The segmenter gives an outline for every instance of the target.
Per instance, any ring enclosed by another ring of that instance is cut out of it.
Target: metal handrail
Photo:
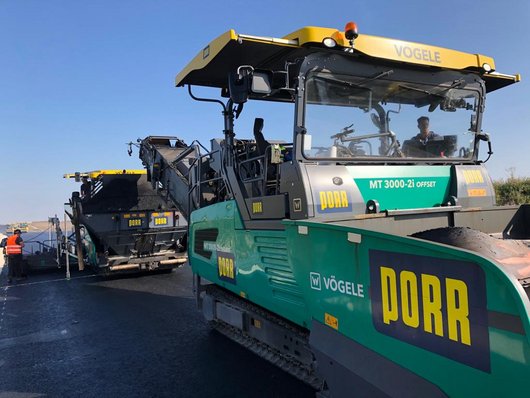
[[[198,196],[198,201],[197,208],[199,208],[201,204],[201,186],[210,182],[222,180],[224,179],[222,177],[218,177],[212,178],[205,180],[201,180],[201,175],[200,170],[196,173],[197,179],[191,187],[188,192],[188,210],[191,214],[191,208],[190,204],[193,204],[193,207],[196,209],[195,202],[191,200],[192,195],[194,191],[198,191],[197,198]],[[207,152],[201,155],[199,150],[199,156],[193,159],[188,170],[188,176],[189,172],[192,168],[200,168],[200,162],[203,158],[210,157],[214,154],[220,152],[219,150],[209,151],[199,143]],[[223,187],[219,187],[220,189]]]
[[[48,240],[50,239],[42,241],[36,240],[28,240],[23,243],[28,244],[32,244],[31,251],[27,250],[25,250],[26,253],[30,253],[33,255],[35,252],[33,245],[36,244],[38,245],[38,250],[36,251],[44,252],[44,248],[48,251],[55,251],[57,247],[54,245],[46,243],[47,242],[55,242],[55,240]]]
[[[238,171],[242,182],[246,183],[262,181],[261,192],[264,193],[266,192],[268,182],[267,175],[268,177],[269,162],[266,160],[270,157],[269,154],[272,153],[272,146],[277,144],[271,144],[266,147],[264,155],[259,155],[252,158],[241,161],[239,163]],[[260,164],[259,160],[263,160],[262,161],[263,166],[259,168],[261,172],[259,176],[247,178],[243,178],[241,171],[241,166],[247,163],[256,162]],[[278,171],[275,176],[274,185],[275,193],[278,193],[279,188],[278,186],[280,169],[278,167]],[[282,146],[288,146],[293,144],[283,144],[282,142]]]

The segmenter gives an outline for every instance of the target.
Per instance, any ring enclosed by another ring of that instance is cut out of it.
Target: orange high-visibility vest
[[[6,253],[7,255],[11,255],[22,254],[22,246],[16,243],[16,241],[18,237],[17,235],[11,235],[7,240],[6,249]]]

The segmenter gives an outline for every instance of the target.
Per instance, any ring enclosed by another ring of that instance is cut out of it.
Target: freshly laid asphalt
[[[28,279],[7,287],[6,266],[0,276],[0,398],[71,397],[314,397],[314,390],[209,328],[198,311],[191,290],[191,273],[188,265],[168,274],[155,274],[105,278],[85,272],[73,273],[70,280],[64,279],[64,269],[30,274]]]

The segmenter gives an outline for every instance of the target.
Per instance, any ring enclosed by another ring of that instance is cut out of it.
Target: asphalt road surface
[[[148,275],[104,278],[86,273],[73,274],[69,281],[64,279],[63,270],[30,275],[29,279],[7,287],[6,266],[0,276],[0,398],[67,397],[289,397],[314,397],[314,390],[209,328],[196,308],[191,289],[191,272],[187,265],[169,274],[152,274]]]

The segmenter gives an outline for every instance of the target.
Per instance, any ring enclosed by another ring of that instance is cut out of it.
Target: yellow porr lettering
[[[229,259],[229,273],[231,278],[233,279],[234,277],[234,268],[233,259]]]
[[[473,183],[473,176],[470,170],[464,170],[463,173],[466,184],[470,184]]]
[[[333,208],[335,207],[335,203],[333,197],[333,192],[331,191],[327,191],[326,193],[327,203],[328,201],[328,206],[329,208]]]
[[[234,261],[232,258],[228,258],[219,256],[218,259],[218,269],[219,275],[220,277],[224,277],[235,280],[235,268]]]
[[[263,209],[262,202],[253,202],[252,205],[253,213],[262,213]]]
[[[475,180],[478,184],[482,184],[484,181],[484,177],[482,177],[482,172],[481,174],[480,170],[475,170]]]
[[[220,257],[218,259],[218,267],[220,276],[224,276],[224,258]]]
[[[469,314],[468,295],[467,285],[463,281],[449,278],[446,279],[446,284],[448,327],[448,336],[451,340],[458,341],[467,345],[471,345],[470,323],[468,318]],[[460,338],[459,340],[458,325],[460,330]]]
[[[340,192],[341,203],[341,207],[347,208],[349,205],[347,196],[346,191],[342,190]]]
[[[393,268],[381,266],[380,270],[382,319],[383,323],[389,325],[394,321],[411,328],[420,328],[426,333],[434,334],[466,345],[471,346],[471,326],[469,318],[469,306],[468,287],[464,281],[451,278],[444,278],[445,289],[442,289],[442,282],[438,276],[429,274],[417,274],[412,271],[404,270],[397,274]],[[444,336],[444,325],[448,335]]]
[[[381,279],[382,301],[383,322],[389,325],[391,321],[398,321],[397,291],[396,286],[396,275],[395,271],[391,268],[387,267],[380,267]]]
[[[349,206],[348,198],[346,190],[337,190],[335,191],[319,191],[320,206],[321,210],[339,208],[348,208]]]
[[[324,210],[327,208],[326,192],[324,191],[320,191],[319,193],[320,199],[321,209]]]
[[[480,184],[484,183],[484,179],[482,174],[480,170],[464,170],[463,173],[464,174],[464,178],[467,184]]]
[[[421,278],[422,284],[423,299],[422,301],[424,330],[429,333],[433,333],[433,323],[434,325],[434,333],[439,336],[443,337],[443,321],[441,309],[442,307],[442,303],[440,281],[436,276],[427,274],[422,274]]]
[[[128,224],[130,227],[137,226],[141,226],[141,219],[130,219]]]
[[[408,326],[416,328],[420,325],[418,306],[418,296],[417,277],[413,272],[407,271],[402,271],[400,274],[400,279],[401,301],[403,322]]]
[[[342,207],[341,196],[339,191],[333,191],[333,197],[334,203],[338,204],[337,205],[337,207]]]

